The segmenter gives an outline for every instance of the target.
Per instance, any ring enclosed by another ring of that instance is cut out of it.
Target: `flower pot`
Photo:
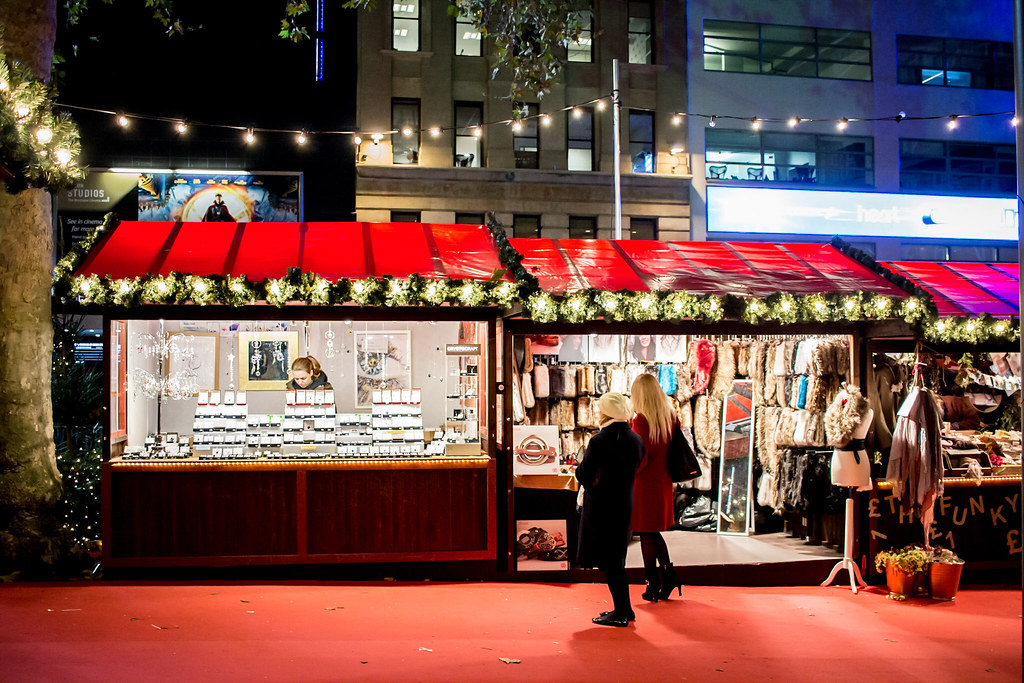
[[[963,567],[963,563],[942,563],[936,562],[931,564],[929,571],[930,577],[930,595],[931,599],[948,601],[955,600]]]
[[[890,562],[886,566],[886,582],[888,590],[895,595],[905,597],[914,597],[918,581],[919,574],[905,572],[897,566]]]

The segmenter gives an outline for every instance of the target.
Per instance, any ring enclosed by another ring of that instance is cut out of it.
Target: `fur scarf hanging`
[[[692,430],[693,424],[693,414],[691,402],[689,399],[681,401],[674,399],[670,399],[673,409],[682,428],[688,428]]]
[[[626,370],[622,366],[614,365],[609,368],[609,391],[625,394],[628,394],[629,388],[627,384]]]
[[[694,439],[699,451],[710,458],[717,458],[720,453],[722,424],[721,426],[722,410],[722,401],[710,398],[704,394],[697,398],[694,419]]]
[[[851,439],[855,431],[865,418],[869,405],[868,401],[861,393],[859,387],[852,385],[846,385],[836,396],[825,413],[825,428],[828,445],[836,447],[845,446]]]
[[[535,399],[545,399],[549,397],[550,391],[549,375],[547,366],[538,363],[534,365],[533,372],[533,388]]]
[[[607,366],[603,365],[596,366],[594,373],[594,387],[593,394],[599,396],[609,391],[609,370]]]
[[[521,376],[522,396],[522,405],[527,409],[533,408],[535,404],[535,398],[532,387],[532,374],[524,372]]]
[[[738,347],[737,360],[737,376],[742,377],[750,377],[750,372],[751,348],[752,342],[741,342]]]
[[[576,416],[576,423],[578,427],[585,428],[597,428],[598,426],[596,411],[593,400],[589,397],[581,397],[577,399]]]
[[[711,379],[711,374],[716,361],[716,347],[711,341],[704,339],[697,339],[691,347],[691,352],[688,359],[688,363],[693,382],[693,391],[695,395],[704,393],[707,389]]]
[[[553,399],[566,397],[565,389],[566,373],[566,368],[558,365],[553,365],[548,367],[549,383],[549,397]]]
[[[693,384],[689,363],[680,363],[675,365],[676,372],[677,390],[675,394],[676,399],[687,402],[694,395],[693,388]]]
[[[560,431],[571,431],[575,429],[575,406],[574,401],[568,400],[559,400],[552,405],[551,414],[551,422],[558,424]]]
[[[734,343],[721,343],[717,349],[717,361],[712,371],[708,393],[716,399],[723,399],[730,391],[736,375],[736,356]]]
[[[547,399],[536,399],[534,407],[527,411],[527,416],[528,424],[533,425],[548,425],[550,420],[550,413]]]
[[[593,395],[595,392],[595,367],[592,365],[582,365],[577,367],[577,394],[581,396],[586,395]]]

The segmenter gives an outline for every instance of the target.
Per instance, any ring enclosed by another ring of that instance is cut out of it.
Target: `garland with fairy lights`
[[[0,165],[7,189],[13,193],[31,187],[43,187],[53,190],[71,187],[76,179],[84,178],[84,170],[76,163],[81,152],[78,128],[67,114],[54,112],[54,88],[34,76],[26,65],[8,58],[3,40],[0,34]]]
[[[681,291],[646,291],[585,289],[559,296],[541,290],[537,278],[525,270],[521,255],[511,244],[504,228],[491,215],[487,224],[497,248],[500,262],[517,280],[505,280],[501,268],[487,281],[468,279],[429,279],[415,273],[404,279],[387,276],[332,281],[294,267],[283,277],[250,282],[245,276],[216,275],[200,276],[175,273],[128,278],[112,278],[98,275],[74,276],[74,272],[99,238],[116,226],[116,219],[109,213],[103,223],[64,257],[55,268],[54,292],[58,297],[86,304],[132,307],[143,304],[250,305],[262,300],[279,308],[291,303],[328,306],[350,303],[370,307],[440,306],[509,308],[520,303],[524,314],[535,321],[579,323],[594,320],[635,322],[699,320],[708,324],[728,319],[752,323],[851,322],[899,318],[917,327],[928,340],[965,342],[1010,341],[1019,338],[1019,322],[984,315],[972,318],[939,318],[932,297],[906,279],[883,268],[866,255],[835,238],[832,244],[898,286],[913,293],[906,299],[873,292],[794,294],[780,291],[761,298],[709,294],[699,295]]]

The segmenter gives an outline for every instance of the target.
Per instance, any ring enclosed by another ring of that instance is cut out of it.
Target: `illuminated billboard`
[[[707,186],[707,231],[718,232],[759,234],[832,235],[867,237],[927,238],[940,240],[973,239],[1016,241],[1018,237],[1017,200],[1012,198],[964,197],[911,194],[796,190],[729,186]]]

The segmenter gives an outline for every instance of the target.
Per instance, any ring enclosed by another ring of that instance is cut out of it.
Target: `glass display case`
[[[482,392],[480,366],[481,353],[479,344],[448,344],[445,349],[446,367],[445,431],[444,435],[445,455],[479,455],[481,451],[480,420],[480,396]]]

